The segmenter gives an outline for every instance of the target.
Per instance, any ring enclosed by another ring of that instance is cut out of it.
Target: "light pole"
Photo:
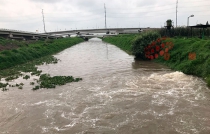
[[[190,17],[194,17],[194,15],[190,15],[188,18],[187,24],[187,28],[189,25],[189,19]]]

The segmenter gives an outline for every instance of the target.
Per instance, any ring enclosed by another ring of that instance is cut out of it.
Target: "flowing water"
[[[134,57],[127,54],[118,48],[112,45],[104,43],[99,39],[94,39],[77,45],[63,51],[54,56],[61,60],[57,64],[43,65],[38,67],[45,73],[53,75],[72,75],[76,77],[81,77],[84,79],[77,83],[70,83],[63,86],[59,86],[54,89],[41,89],[37,91],[32,91],[30,85],[25,81],[24,90],[14,89],[4,92],[0,92],[0,133],[5,134],[102,134],[195,134],[210,134],[210,92],[203,80],[199,78],[183,74],[183,73],[173,71],[164,66],[153,62],[141,61],[134,61]],[[19,81],[23,81],[21,78],[13,82]],[[33,81],[32,77],[29,81]]]

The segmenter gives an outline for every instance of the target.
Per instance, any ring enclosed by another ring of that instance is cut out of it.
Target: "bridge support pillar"
[[[33,40],[36,40],[36,37],[34,36],[33,35],[31,39]]]
[[[14,36],[10,33],[8,37],[11,38]]]

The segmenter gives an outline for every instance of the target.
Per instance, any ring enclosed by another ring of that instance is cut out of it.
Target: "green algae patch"
[[[66,83],[77,82],[83,79],[81,78],[75,78],[72,76],[56,76],[52,77],[48,74],[42,74],[40,77],[39,82],[37,82],[41,84],[40,85],[39,87],[42,88],[55,88],[57,85],[62,86],[60,85],[65,85]],[[33,90],[36,90],[38,87],[35,87]]]

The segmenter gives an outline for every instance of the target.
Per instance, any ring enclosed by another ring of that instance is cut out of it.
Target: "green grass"
[[[136,34],[124,34],[115,36],[107,37],[103,38],[103,41],[113,44],[120,48],[126,52],[131,55],[131,54],[135,55],[136,58],[143,58],[144,54],[144,47],[146,46],[154,40],[156,40],[160,35],[156,32],[144,32],[146,33]]]
[[[63,39],[40,41],[35,42],[32,44],[18,48],[19,49],[1,51],[0,54],[0,78],[3,77],[8,77],[7,80],[11,80],[17,77],[15,76],[17,75],[21,75],[21,72],[32,72],[31,75],[40,75],[42,71],[37,70],[37,67],[34,65],[41,65],[45,63],[47,64],[52,63],[57,63],[58,61],[59,60],[52,56],[51,55],[61,51],[65,49],[83,41],[83,39],[79,38],[63,38]]]
[[[79,43],[83,41],[83,39],[79,38],[64,38],[60,39],[43,41],[38,41],[28,45],[23,45],[17,49],[11,50],[5,50],[0,52],[0,70],[5,69],[6,69],[13,66],[22,64],[45,56],[54,54],[74,45]],[[13,42],[12,40],[11,43]]]
[[[177,38],[173,38],[169,41],[173,41],[174,47],[170,52],[170,59],[166,61],[163,57],[157,59],[154,61],[164,64],[168,66],[174,70],[181,71],[186,74],[193,75],[200,77],[201,77],[206,81],[208,86],[210,87],[210,39],[188,38],[179,38],[175,37]],[[120,36],[111,37],[107,37],[102,40],[104,41],[113,44],[117,46],[123,50],[129,53],[132,53],[131,44],[132,46],[132,40],[134,40],[135,39],[137,35],[118,35]],[[195,60],[191,60],[188,58],[189,54],[190,53],[194,53],[196,54],[196,58]]]
[[[183,73],[193,75],[204,78],[209,86],[210,86],[210,40],[206,40],[197,38],[190,38],[186,39],[182,38],[175,38],[177,39],[172,39],[170,40],[174,43],[174,47],[172,51],[170,51],[170,59],[166,61],[162,57],[156,60],[157,62],[162,63],[168,66],[173,69],[178,71],[182,71]],[[196,59],[192,60],[190,60],[188,56],[189,56],[190,53],[195,53],[196,55]]]
[[[125,34],[121,35],[108,37],[103,38],[103,42],[104,41],[108,43],[113,44],[115,45],[129,54],[132,54],[131,50],[132,48],[131,44],[134,38],[138,37],[140,35],[138,34]]]
[[[7,69],[1,70],[0,71],[0,78],[3,77],[8,77],[5,79],[9,80],[16,79],[18,75],[19,76],[22,76],[21,72],[31,72],[31,75],[35,75],[39,76],[40,75],[42,71],[38,70],[37,69],[36,65],[41,65],[45,63],[48,64],[52,63],[54,64],[57,59],[55,57],[51,56],[44,56],[46,57],[42,57],[29,62],[27,62],[24,64],[17,65],[13,67]]]
[[[29,44],[27,43],[36,42],[34,41],[26,41],[28,42],[24,41],[20,41],[8,39],[6,39],[2,37],[0,37],[0,45],[6,46],[7,45],[14,45],[19,47],[26,46]]]

